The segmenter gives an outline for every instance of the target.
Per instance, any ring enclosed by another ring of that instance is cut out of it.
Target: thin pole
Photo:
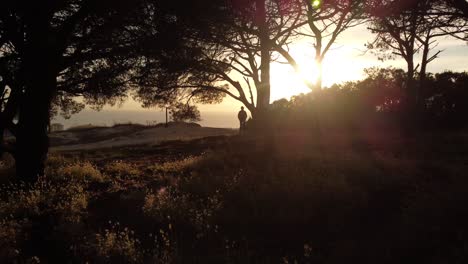
[[[168,109],[166,106],[166,122],[165,127],[168,127]]]

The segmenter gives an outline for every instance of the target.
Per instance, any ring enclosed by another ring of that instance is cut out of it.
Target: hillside
[[[123,125],[119,125],[111,127],[92,127],[80,129],[75,129],[51,133],[50,136],[52,151],[90,150],[95,149],[110,148],[140,145],[155,145],[165,141],[176,140],[189,140],[213,136],[230,135],[237,134],[236,130],[231,129],[219,128],[202,127],[197,124],[181,123],[171,123],[168,127],[160,126],[146,126],[133,124]]]

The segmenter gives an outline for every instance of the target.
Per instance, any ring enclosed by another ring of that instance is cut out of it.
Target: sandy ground
[[[78,131],[65,131],[52,133],[50,136],[51,140],[51,151],[67,151],[86,150],[118,147],[140,145],[156,145],[164,141],[177,140],[188,140],[202,138],[211,136],[232,135],[238,133],[234,129],[199,127],[178,126],[162,127],[152,127],[136,126],[128,125],[130,126],[109,127],[95,128]]]

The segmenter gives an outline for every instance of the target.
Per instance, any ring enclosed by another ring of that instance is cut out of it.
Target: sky
[[[340,83],[364,78],[364,69],[371,67],[386,67],[391,66],[405,69],[406,63],[401,59],[380,62],[375,55],[365,51],[365,44],[373,38],[372,34],[367,30],[365,24],[343,32],[325,58],[323,65],[323,86],[330,86],[334,83]],[[289,99],[291,96],[311,91],[302,83],[301,77],[306,76],[313,79],[316,72],[314,60],[314,52],[311,39],[302,39],[291,47],[291,53],[301,67],[304,74],[296,74],[290,65],[274,63],[271,68],[271,102],[283,98]],[[160,109],[144,109],[136,102],[130,99],[122,105],[112,107],[108,106],[99,112],[87,108],[67,121],[59,117],[55,121],[63,124],[67,127],[86,124],[109,125],[132,122],[145,124],[149,122],[164,122],[164,112]],[[443,50],[438,58],[428,65],[428,71],[435,73],[448,70],[457,71],[468,71],[468,46],[466,42],[447,37],[439,39],[439,45],[434,51]],[[199,123],[203,126],[216,127],[238,127],[237,116],[241,103],[227,97],[221,104],[211,105],[199,105],[202,121]]]

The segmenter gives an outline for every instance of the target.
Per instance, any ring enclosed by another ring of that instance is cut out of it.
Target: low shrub
[[[114,161],[104,166],[103,171],[110,176],[125,179],[129,179],[141,176],[143,174],[142,173],[134,164],[122,161]]]
[[[43,180],[31,186],[20,185],[14,184],[3,187],[2,191],[5,195],[4,199],[0,202],[0,217],[12,216],[16,219],[32,218],[37,217],[42,215],[53,216],[59,221],[76,222],[80,221],[87,208],[88,202],[88,195],[81,183],[73,180],[66,183],[60,183]]]
[[[157,164],[150,166],[149,167],[150,170],[157,173],[170,174],[181,174],[185,172],[190,168],[194,166],[195,164],[201,160],[201,157],[196,157],[192,156],[184,159],[174,161],[166,162],[161,164]]]
[[[91,259],[100,263],[141,263],[144,255],[140,240],[134,236],[134,232],[126,228],[120,229],[120,225],[114,225],[110,229],[106,229],[102,232],[96,234],[91,243],[87,245]]]
[[[8,169],[13,167],[15,163],[13,156],[7,153],[4,153],[0,158],[0,169]]]
[[[0,220],[0,262],[6,261],[5,263],[13,259],[17,259],[21,253],[21,244],[27,240],[27,235],[23,232],[29,228],[31,224],[28,219],[14,219],[10,217],[7,217]]]
[[[55,179],[70,180],[74,180],[94,182],[103,182],[105,179],[101,172],[91,163],[87,161],[83,162],[79,162],[68,164],[62,166],[57,168],[51,167],[46,170],[46,175],[50,178]]]

